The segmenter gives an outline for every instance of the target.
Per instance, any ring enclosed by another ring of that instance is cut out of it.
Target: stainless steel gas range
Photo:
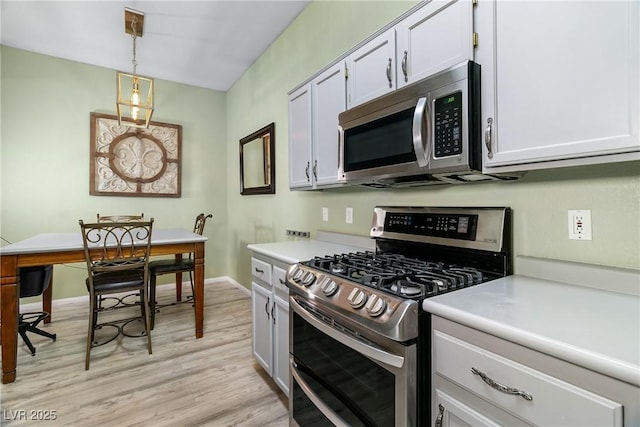
[[[430,343],[429,334],[430,316],[421,309],[421,301],[432,296],[479,284],[511,274],[510,208],[375,207],[370,234],[376,241],[376,251],[344,254],[320,257],[291,266],[287,273],[287,285],[290,290],[290,425],[309,426],[407,426],[428,425],[430,418]]]

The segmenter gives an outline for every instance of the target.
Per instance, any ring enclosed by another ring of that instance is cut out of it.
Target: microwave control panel
[[[462,92],[459,91],[440,98],[436,99],[434,103],[434,154],[436,158],[445,157],[460,154],[462,153]]]

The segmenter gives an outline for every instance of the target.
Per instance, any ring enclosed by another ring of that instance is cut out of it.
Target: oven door
[[[327,316],[322,309],[313,305],[298,295],[291,295],[290,300],[290,377],[291,391],[289,403],[290,407],[290,425],[297,426],[412,426],[416,424],[416,344],[405,345],[388,340],[384,346],[376,344]]]

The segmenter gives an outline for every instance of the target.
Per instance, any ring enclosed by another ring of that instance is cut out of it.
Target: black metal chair
[[[20,268],[20,298],[32,297],[42,295],[49,286],[51,281],[53,269],[53,265],[26,267]],[[56,334],[50,333],[38,328],[38,324],[49,317],[49,313],[43,312],[19,313],[18,332],[29,349],[32,355],[35,356],[36,350],[29,338],[27,332],[34,333],[51,339],[56,341]]]
[[[120,335],[129,336],[146,336],[148,353],[152,355],[148,293],[147,289],[149,257],[150,253],[153,218],[147,221],[103,222],[85,224],[81,219],[79,222],[82,233],[88,276],[86,283],[90,296],[90,311],[86,350],[85,370],[89,369],[91,348],[107,344]],[[99,303],[101,296],[138,292],[141,300],[135,304],[128,304],[121,300],[113,306],[102,308]],[[111,316],[99,324],[98,314],[106,312],[130,307],[139,305],[140,315],[121,319]],[[144,330],[135,334],[127,333],[124,329],[135,321],[144,322]],[[112,327],[116,329],[116,333],[105,338],[96,339],[96,332],[105,327]]]
[[[193,253],[189,253],[188,258],[172,259],[166,259],[151,261],[149,264],[150,287],[151,315],[151,328],[153,329],[155,321],[156,308],[160,306],[156,304],[156,282],[157,276],[168,274],[173,274],[187,272],[189,273],[192,294],[187,300],[192,303],[194,292],[194,285],[193,276],[195,267]],[[203,212],[196,217],[194,225],[193,232],[202,235],[208,218],[212,218],[212,214],[205,215]],[[177,292],[182,283],[176,283]],[[174,305],[174,303],[168,305]]]

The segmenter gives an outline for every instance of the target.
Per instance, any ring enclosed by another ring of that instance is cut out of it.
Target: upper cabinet
[[[396,25],[396,72],[398,88],[410,84],[467,60],[473,60],[474,56],[473,41],[474,37],[473,28],[473,2],[469,0],[434,0],[405,18]]]
[[[480,0],[475,9],[476,30],[479,34],[475,60],[482,65],[482,121],[484,129],[484,164],[486,173],[637,159],[640,148],[639,124],[640,120],[639,98],[640,4],[637,0],[574,2],[570,1],[540,2],[531,1],[517,2]]]
[[[343,60],[324,71],[310,82],[290,94],[289,98],[290,154],[290,189],[314,189],[329,186],[339,185],[338,178],[338,114],[345,110],[346,104],[345,69]]]
[[[346,63],[348,76],[347,81],[348,90],[347,97],[347,107],[352,108],[367,101],[395,90],[396,86],[395,66],[396,56],[395,29],[391,28],[369,41],[346,57]]]

